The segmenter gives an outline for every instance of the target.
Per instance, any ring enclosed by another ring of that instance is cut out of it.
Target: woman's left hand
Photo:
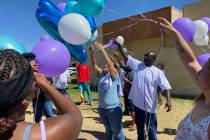
[[[94,44],[95,48],[100,49],[98,50],[103,50],[104,48],[105,47],[101,44],[95,41]]]

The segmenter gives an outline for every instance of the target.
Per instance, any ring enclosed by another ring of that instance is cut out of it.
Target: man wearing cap
[[[132,69],[133,73],[133,79],[132,86],[130,91],[129,98],[130,99],[132,100],[135,107],[135,115],[137,128],[138,140],[146,140],[148,135],[149,140],[157,140],[157,118],[156,114],[157,102],[157,96],[158,98],[157,90],[158,86],[160,87],[162,91],[166,94],[166,103],[165,105],[168,113],[171,109],[170,94],[171,87],[163,72],[154,66],[153,65],[156,59],[156,55],[154,53],[150,52],[146,53],[144,56],[144,61],[142,62],[125,53],[122,49],[122,47],[116,40],[115,42],[118,46],[120,52],[123,57],[126,64],[128,66]]]

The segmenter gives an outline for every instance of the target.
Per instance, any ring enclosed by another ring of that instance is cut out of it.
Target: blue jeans
[[[135,119],[137,127],[138,139],[139,140],[146,140],[146,136],[148,135],[149,140],[157,140],[157,118],[156,113],[149,113],[136,107],[135,108]],[[146,128],[148,129],[148,134],[145,133],[145,124],[146,124]],[[146,123],[145,122],[146,120]]]
[[[54,115],[54,113],[52,111],[53,107],[52,106],[52,102],[51,100],[47,100],[44,102],[37,102],[37,106],[36,107],[36,102],[33,102],[33,107],[35,115],[35,122],[40,122],[41,120],[41,118],[43,113],[44,111],[44,113],[47,119],[48,118],[53,117]],[[36,113],[35,110],[35,106],[36,108]]]
[[[56,88],[57,90],[65,96],[69,95],[68,94],[68,89],[67,88],[65,89],[60,89]]]
[[[120,106],[110,109],[107,109],[99,108],[99,112],[100,118],[106,129],[106,134],[107,140],[125,140],[125,137],[123,131],[122,122],[122,118],[123,114],[122,110]]]

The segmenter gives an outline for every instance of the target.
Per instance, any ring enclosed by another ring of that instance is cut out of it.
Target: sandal
[[[133,125],[129,127],[129,131],[135,131],[137,129],[136,126],[137,125]]]

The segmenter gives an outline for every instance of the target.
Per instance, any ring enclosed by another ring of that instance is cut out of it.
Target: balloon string
[[[122,30],[127,29],[139,23],[140,22],[144,21],[148,21],[153,23],[158,24],[158,22],[152,19],[150,19],[145,16],[141,13],[138,14],[144,18],[145,19],[138,19],[131,17],[127,17],[128,19],[137,21],[139,21],[135,23],[119,29],[118,30],[107,33],[103,34],[105,35],[99,36],[101,37],[105,36],[118,32]],[[162,51],[160,50],[163,49],[163,51],[162,55],[164,56],[164,39],[163,32],[161,28],[159,28],[161,37],[161,44],[157,51],[155,53],[156,55],[160,53],[158,52]],[[110,8],[108,8],[106,7],[107,10],[117,15],[124,17],[125,16],[116,11]]]

